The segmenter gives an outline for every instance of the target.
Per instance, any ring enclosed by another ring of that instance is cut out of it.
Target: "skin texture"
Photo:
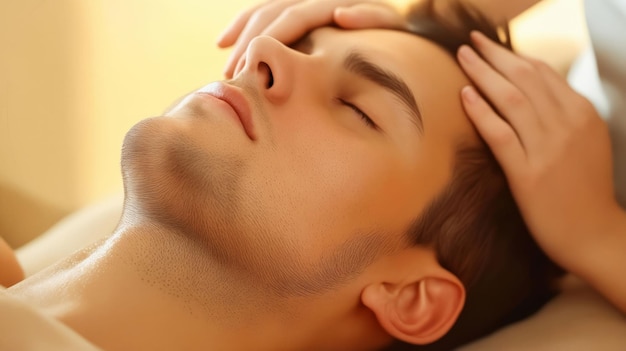
[[[610,145],[607,127],[587,100],[572,90],[565,81],[545,64],[529,58],[516,56],[475,34],[474,41],[484,61],[466,47],[459,52],[459,62],[486,99],[500,109],[496,113],[471,85],[463,90],[463,103],[469,117],[497,157],[506,174],[511,188],[534,237],[548,255],[566,269],[584,278],[617,307],[626,313],[626,288],[623,269],[626,265],[622,249],[626,240],[626,211],[617,204],[614,196]],[[296,36],[318,26],[333,23],[342,28],[400,28],[404,25],[401,11],[383,2],[349,2],[345,0],[311,1],[277,1],[262,4],[245,11],[226,28],[217,43],[221,47],[234,47],[224,72],[228,76],[237,70],[245,59],[240,55],[252,37],[261,34],[268,35],[288,44]],[[504,23],[540,1],[532,0],[501,1],[497,0],[466,0],[495,23]],[[444,12],[447,1],[437,1]]]
[[[144,120],[130,130],[123,146],[122,161],[126,197],[123,218],[114,236],[15,286],[10,292],[58,319],[104,349],[134,349],[307,350],[365,350],[380,347],[395,337],[414,343],[430,343],[446,333],[462,309],[465,293],[461,282],[439,265],[431,249],[408,246],[404,231],[449,180],[456,145],[477,140],[456,93],[468,82],[450,55],[428,41],[407,33],[379,30],[345,32],[324,27],[310,34],[311,43],[302,42],[291,49],[266,36],[251,41],[243,71],[229,83],[245,95],[253,112],[256,139],[252,141],[222,102],[192,94],[164,116]],[[345,69],[343,59],[357,48],[367,58],[405,81],[420,107],[424,125],[421,133],[396,96]],[[355,110],[338,99],[357,105],[372,118],[379,128],[371,128]]]
[[[137,142],[129,141],[126,155],[142,155],[142,161],[126,160],[132,166],[124,172],[138,172],[137,192],[150,200],[148,210],[159,222],[165,216],[187,232],[194,233],[196,239],[209,241],[215,252],[209,252],[225,264],[256,272],[260,283],[268,283],[270,289],[290,289],[327,276],[328,267],[336,266],[336,258],[326,256],[332,248],[344,245],[362,247],[379,246],[396,247],[403,244],[396,239],[404,227],[443,186],[449,174],[453,143],[442,147],[434,141],[436,133],[453,141],[459,130],[434,120],[423,122],[430,135],[420,136],[404,109],[391,94],[380,94],[381,90],[344,72],[341,61],[346,52],[341,34],[329,35],[331,29],[323,29],[313,36],[325,35],[328,43],[317,51],[334,52],[328,61],[316,52],[311,55],[288,49],[270,38],[257,38],[249,47],[247,72],[232,83],[250,93],[252,104],[256,109],[255,119],[259,140],[252,144],[241,134],[226,133],[222,128],[233,128],[233,122],[225,116],[215,120],[194,117],[198,110],[214,108],[202,100],[188,100],[168,113],[169,118],[154,119],[138,125],[131,133]],[[394,55],[372,47],[367,54],[385,67],[411,68],[407,55]],[[427,101],[435,101],[438,92],[414,81],[408,84],[423,103],[424,115],[451,115],[460,113],[452,109],[443,113],[430,112]],[[375,119],[382,131],[377,131],[365,126],[350,108],[336,100],[338,96],[357,104]],[[258,90],[265,84],[267,72],[258,64],[261,56],[272,69],[274,86],[260,95]],[[154,162],[158,168],[164,161],[170,172],[145,172]],[[157,134],[161,140],[158,145],[140,143],[145,140],[153,140]],[[146,148],[150,148],[155,161],[145,161]],[[369,238],[367,243],[349,243],[352,238]],[[330,71],[324,80],[313,75],[320,71]],[[374,46],[357,38],[356,46]],[[358,271],[368,258],[348,271]],[[340,281],[350,272],[346,272],[333,279]],[[355,83],[363,83],[364,89],[354,89]],[[265,245],[271,247],[270,251],[257,251]],[[306,272],[305,267],[317,267],[316,271]],[[191,194],[191,202],[179,193]],[[186,204],[206,204],[189,208]],[[419,164],[431,164],[428,170]],[[407,36],[396,32],[379,32]],[[461,75],[455,75],[458,82],[462,81]],[[231,240],[246,236],[246,240]]]

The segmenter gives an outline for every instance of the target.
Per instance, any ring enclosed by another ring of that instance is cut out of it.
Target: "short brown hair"
[[[486,144],[481,141],[470,146],[466,142],[458,144],[451,181],[443,191],[412,224],[407,232],[413,244],[431,247],[435,250],[440,264],[458,277],[463,283],[467,291],[466,304],[457,322],[447,335],[435,343],[425,346],[416,346],[396,342],[388,350],[448,350],[485,335],[502,326],[523,318],[536,311],[555,294],[554,282],[563,271],[547,258],[531,237],[506,182],[503,172]],[[443,48],[455,57],[459,47],[464,44],[471,45],[470,36],[471,31],[478,30],[493,40],[512,50],[507,24],[500,28],[489,21],[476,10],[462,4],[458,1],[450,1],[446,18],[434,10],[434,0],[424,0],[412,7],[407,15],[408,31],[431,41]]]

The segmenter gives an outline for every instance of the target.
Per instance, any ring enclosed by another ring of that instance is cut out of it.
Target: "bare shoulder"
[[[121,217],[123,205],[123,194],[114,194],[77,210],[64,218],[38,237],[17,250],[17,256],[24,269],[26,276],[31,276],[61,259],[110,235],[116,227]]]
[[[14,251],[2,237],[0,237],[0,285],[7,287],[11,286],[15,284],[24,279],[24,272],[17,259]]]

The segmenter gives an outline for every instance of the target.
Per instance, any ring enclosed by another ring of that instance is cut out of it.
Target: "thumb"
[[[336,8],[333,14],[333,18],[336,24],[341,27],[347,29],[387,28],[391,29],[402,28],[404,27],[405,20],[398,10],[389,5],[383,4],[363,3],[347,7],[340,7]]]

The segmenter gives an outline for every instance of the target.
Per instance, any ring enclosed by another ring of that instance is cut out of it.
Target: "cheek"
[[[254,201],[263,204],[263,217],[272,228],[277,228],[295,246],[308,248],[307,252],[325,251],[345,241],[348,236],[356,232],[367,232],[399,229],[399,216],[404,225],[408,217],[403,212],[406,208],[408,177],[396,150],[366,129],[356,131],[331,120],[314,120],[308,116],[298,116],[277,128],[274,150],[251,170],[251,191],[260,197]]]

